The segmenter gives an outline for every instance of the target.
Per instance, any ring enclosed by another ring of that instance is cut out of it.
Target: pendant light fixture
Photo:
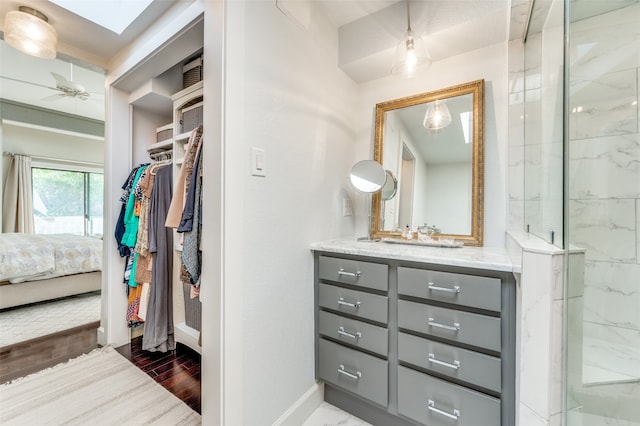
[[[445,128],[451,123],[452,119],[450,112],[446,103],[444,100],[436,100],[430,103],[428,107],[423,121],[423,125],[427,130],[438,131]]]
[[[4,32],[4,40],[11,46],[27,54],[37,57],[48,59],[52,59],[56,57],[57,51],[57,32],[48,22],[48,18],[40,12],[29,7],[24,6],[20,6],[18,11],[11,11],[6,14]]]
[[[411,29],[410,14],[410,7],[409,0],[406,1],[407,11],[407,31],[404,39],[399,42],[397,46],[394,60],[391,71],[392,75],[403,76],[408,78],[414,76],[417,72],[430,66],[432,61],[428,55],[421,36],[415,37]]]

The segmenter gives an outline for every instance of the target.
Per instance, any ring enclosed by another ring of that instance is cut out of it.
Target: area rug
[[[200,415],[136,367],[112,348],[108,346],[94,350],[90,353],[51,368],[0,386],[0,424],[5,425],[144,425],[170,426],[175,425],[201,425]]]
[[[100,294],[89,294],[55,301],[47,303],[43,303],[0,312],[0,348],[48,335],[100,320],[101,300]]]

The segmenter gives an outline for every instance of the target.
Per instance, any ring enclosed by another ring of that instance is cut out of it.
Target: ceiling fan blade
[[[45,97],[40,100],[47,101],[56,101],[61,99],[67,97],[65,94],[61,93],[60,94],[56,94]]]
[[[52,71],[51,74],[56,81],[58,87],[63,89],[67,89],[71,91],[80,92],[85,92],[85,88],[81,85],[70,81],[61,75]]]
[[[50,72],[56,81],[56,83],[62,86],[71,86],[71,84],[66,78],[59,74],[54,72]]]

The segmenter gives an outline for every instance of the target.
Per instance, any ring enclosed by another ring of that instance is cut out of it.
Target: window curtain
[[[34,234],[33,204],[32,178],[31,169],[31,157],[21,155],[13,154],[12,159],[4,189],[3,208],[4,208],[2,229],[4,233],[14,233],[12,232]]]

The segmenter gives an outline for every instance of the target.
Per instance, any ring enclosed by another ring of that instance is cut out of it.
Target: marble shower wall
[[[583,382],[590,383],[640,379],[640,251],[640,115],[638,106],[640,61],[640,3],[633,6],[571,23],[570,35],[569,206],[568,222],[570,243],[585,249],[585,282],[583,316],[584,346]]]

